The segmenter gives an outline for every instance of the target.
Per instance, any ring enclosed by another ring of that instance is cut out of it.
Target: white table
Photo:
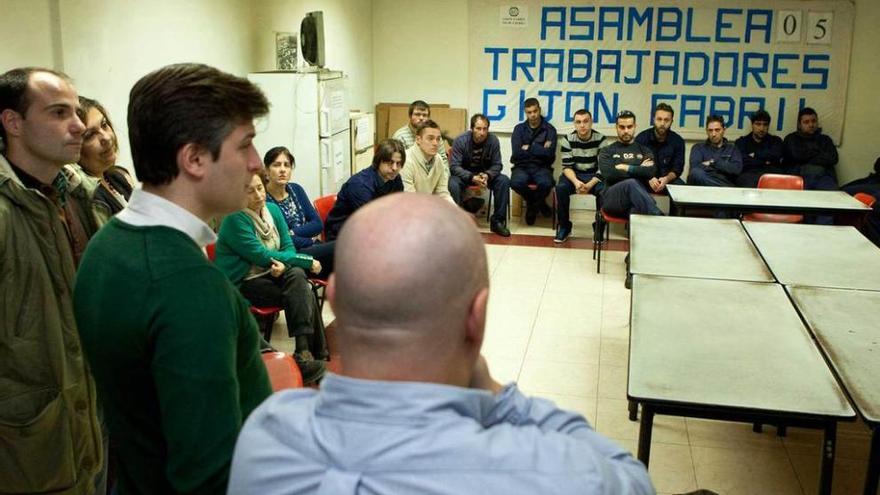
[[[853,227],[755,222],[743,222],[744,227],[776,278],[783,284],[835,288],[874,290],[880,291],[880,250]]]
[[[738,220],[731,220],[641,215],[630,215],[630,274],[639,274],[764,282],[775,282],[774,278]]]
[[[660,414],[756,423],[783,424],[824,430],[819,494],[830,493],[835,448],[837,420],[854,420],[854,412],[781,286],[764,283],[634,275],[633,281],[628,393],[629,401],[643,405],[637,457],[648,466],[654,414]],[[675,304],[670,305],[670,294],[675,294]]]
[[[870,210],[868,207],[851,196],[841,191],[787,190],[747,188],[678,185],[667,185],[673,211],[683,214],[689,208],[711,209],[741,213],[751,213],[755,212],[770,213],[815,214],[862,216]]]

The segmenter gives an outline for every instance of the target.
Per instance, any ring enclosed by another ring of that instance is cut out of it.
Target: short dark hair
[[[430,105],[422,100],[416,100],[411,103],[408,108],[408,116],[412,116],[414,110],[418,109],[423,110],[427,110],[430,116]]]
[[[405,146],[401,142],[395,139],[385,139],[378,144],[372,162],[371,167],[374,169],[378,169],[380,163],[392,161],[393,153],[400,153],[402,162],[401,168],[406,160]]]
[[[628,110],[623,110],[619,112],[618,113],[615,118],[615,124],[617,124],[618,123],[620,119],[633,119],[634,123],[636,122],[636,117],[634,113],[632,111]]]
[[[269,103],[259,88],[247,80],[203,64],[184,63],[165,66],[142,77],[131,89],[128,113],[128,128],[133,162],[138,179],[146,184],[161,185],[171,183],[180,174],[175,157],[180,148],[191,143],[204,148],[216,160],[219,156],[223,142],[236,126],[268,114]]]
[[[434,121],[430,119],[428,119],[418,126],[416,130],[416,135],[421,136],[424,130],[428,128],[436,129],[440,130],[440,126]]]
[[[277,158],[280,154],[285,154],[291,163],[292,167],[295,167],[295,159],[292,153],[286,147],[282,146],[277,146],[268,150],[265,154],[263,159],[264,167],[267,167],[273,163]]]
[[[708,127],[709,124],[713,122],[719,122],[722,127],[726,127],[724,119],[720,115],[714,114],[712,114],[707,117],[705,126]]]
[[[668,104],[664,102],[661,102],[656,105],[653,112],[652,116],[656,116],[657,111],[662,111],[669,112],[673,118],[674,116],[674,111],[672,107]]]
[[[72,79],[64,73],[50,69],[41,67],[24,67],[12,69],[0,75],[0,113],[8,109],[12,110],[25,117],[31,103],[31,95],[29,95],[27,90],[30,77],[33,73],[42,72],[52,74],[70,83]],[[6,140],[6,132],[4,127],[0,123],[0,138]]]
[[[79,96],[79,101],[80,107],[77,111],[77,114],[82,122],[86,125],[87,116],[90,110],[95,109],[99,111],[102,115],[115,135],[115,127],[105,107],[101,103],[96,100],[82,96]],[[118,144],[118,138],[114,142],[114,150],[118,152],[119,147]]]
[[[799,123],[802,116],[806,115],[810,115],[818,117],[817,112],[811,107],[804,107],[798,112],[797,119],[798,123]]]
[[[533,97],[531,97],[526,99],[523,103],[523,108],[529,108],[527,107],[538,106],[540,109],[540,104],[538,100]]]
[[[750,121],[753,123],[760,122],[764,122],[768,124],[771,122],[771,117],[769,113],[764,109],[760,109],[750,115]]]
[[[580,115],[588,115],[592,120],[592,115],[590,111],[586,109],[579,109],[574,113],[574,117],[576,117]]]
[[[258,171],[255,175],[259,177],[264,188],[268,186],[269,180],[269,176],[267,171],[266,168],[263,168]]]
[[[488,127],[490,124],[490,122],[487,116],[481,113],[475,113],[470,119],[470,129],[474,128],[478,120],[482,120],[486,121]]]

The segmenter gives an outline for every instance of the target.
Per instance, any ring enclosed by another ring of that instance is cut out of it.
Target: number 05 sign
[[[831,44],[832,36],[833,12],[808,12],[805,21],[802,10],[784,10],[779,12],[777,19],[777,42],[788,43],[799,43],[804,41],[808,44],[814,44],[827,45]]]

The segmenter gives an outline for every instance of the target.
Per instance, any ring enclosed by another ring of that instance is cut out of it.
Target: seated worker
[[[314,238],[320,235],[324,227],[323,222],[304,189],[298,184],[292,181],[296,164],[293,154],[286,148],[278,145],[265,153],[263,163],[269,179],[266,185],[266,201],[275,204],[281,211],[294,246],[298,252],[312,256],[320,262],[322,269],[316,276],[321,279],[326,279],[333,269],[334,246],[332,242],[324,243]]]
[[[605,185],[605,190],[602,196],[601,208],[611,215],[621,217],[627,217],[633,213],[640,214],[663,215],[649,192],[648,181],[655,177],[656,168],[651,151],[646,147],[634,141],[636,125],[636,117],[631,111],[625,110],[617,113],[615,126],[618,140],[600,149],[598,157],[599,170]]]
[[[768,112],[762,109],[757,111],[750,115],[751,125],[751,132],[737,139],[734,144],[740,152],[743,162],[743,168],[741,173],[735,181],[738,187],[756,188],[761,175],[769,173],[776,174],[782,174],[783,145],[782,139],[777,136],[769,134],[769,129],[771,118]]]
[[[442,140],[439,125],[430,119],[421,124],[417,131],[415,144],[406,150],[406,154],[409,158],[408,166],[401,170],[401,177],[405,191],[436,195],[453,203],[454,201],[448,189],[449,175],[449,167],[440,159],[439,148]]]
[[[812,190],[838,190],[835,167],[838,162],[838,152],[830,137],[823,134],[818,122],[818,117],[816,111],[808,106],[799,111],[798,118],[797,131],[788,134],[784,140],[784,165],[789,174],[799,175],[804,178],[805,189]]]
[[[416,100],[409,105],[408,110],[409,122],[405,125],[394,132],[392,138],[397,140],[402,143],[405,149],[415,146],[417,131],[423,123],[431,118],[431,110],[429,104],[421,100]],[[438,151],[441,160],[448,166],[447,150],[446,145],[441,138],[441,140]]]
[[[319,390],[303,389],[274,394],[249,418],[236,444],[228,494],[431,494],[435,495],[536,493],[557,494],[654,494],[646,468],[624,449],[596,432],[582,415],[560,409],[549,401],[524,395],[514,382],[503,386],[493,378],[481,353],[487,315],[489,280],[485,247],[469,216],[451,204],[427,195],[392,195],[371,203],[353,214],[337,242],[337,269],[328,284],[327,297],[337,317],[338,344],[344,366],[340,375],[328,374]],[[437,276],[448,272],[451,265],[459,276]]]
[[[552,210],[545,201],[554,186],[552,168],[555,158],[557,134],[555,127],[546,121],[542,115],[540,105],[537,99],[528,97],[523,104],[527,120],[516,125],[511,136],[511,162],[513,166],[511,174],[511,188],[525,200],[526,204],[525,220],[528,225],[534,224],[538,212],[548,218],[552,216]],[[527,187],[532,182],[537,188],[533,191]]]
[[[733,187],[737,177],[742,170],[743,164],[742,157],[738,149],[723,136],[726,129],[723,118],[717,115],[709,115],[706,121],[707,140],[692,147],[689,160],[690,168],[687,181],[689,185],[704,186]]]
[[[808,106],[799,111],[798,118],[797,131],[788,134],[783,141],[784,153],[784,166],[789,174],[798,175],[804,178],[804,188],[808,190],[838,190],[838,185],[835,167],[838,162],[838,152],[830,137],[823,134],[819,124],[816,111]],[[834,223],[833,217],[829,215],[806,215],[804,222],[830,225]]]
[[[470,118],[470,130],[457,137],[453,143],[450,164],[450,177],[448,187],[450,193],[456,203],[462,206],[462,192],[468,187],[472,185],[490,189],[495,201],[493,214],[490,220],[490,231],[504,237],[511,236],[506,224],[510,193],[510,182],[508,177],[501,172],[503,167],[501,156],[499,139],[489,131],[489,120],[485,115],[478,113]]]
[[[599,132],[592,129],[592,115],[587,109],[580,109],[575,112],[574,117],[575,130],[567,135],[563,135],[561,139],[561,148],[563,172],[556,186],[557,210],[557,231],[553,242],[560,243],[566,242],[572,231],[572,223],[570,219],[570,195],[575,194],[593,194],[598,199],[604,186],[598,174],[598,151],[606,137]]]
[[[280,307],[284,309],[289,336],[295,340],[294,358],[302,370],[304,383],[315,383],[324,375],[324,363],[314,363],[316,355],[321,360],[328,358],[322,318],[305,272],[320,273],[320,262],[308,255],[298,253],[293,245],[281,212],[275,204],[266,202],[264,186],[269,181],[264,171],[254,175],[248,189],[248,202],[246,208],[225,217],[221,224],[216,247],[216,265],[234,283],[245,298],[253,305],[263,307]]]
[[[657,167],[656,176],[647,182],[654,194],[667,194],[666,184],[681,185],[685,184],[682,178],[685,162],[684,157],[685,143],[682,137],[676,132],[671,130],[674,116],[674,109],[666,103],[660,103],[654,108],[653,126],[641,132],[635,137],[635,141],[651,150]]]
[[[870,194],[880,200],[880,156],[875,161],[873,167],[873,172],[863,178],[852,181],[840,187],[840,189],[851,195],[855,195],[857,193],[865,193]]]
[[[406,161],[406,154],[404,146],[401,142],[395,139],[387,139],[379,143],[370,167],[360,171],[351,177],[344,183],[339,192],[335,203],[328,215],[325,224],[325,233],[328,240],[336,240],[345,222],[354,212],[369,202],[391,193],[403,191],[403,184],[399,174]]]

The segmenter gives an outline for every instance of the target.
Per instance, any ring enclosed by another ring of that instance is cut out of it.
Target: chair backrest
[[[867,193],[860,193],[855,193],[854,197],[869,207],[873,207],[877,199],[872,195]]]
[[[779,189],[804,190],[804,182],[802,176],[778,174],[763,174],[759,179],[757,188],[768,189]]]
[[[282,352],[266,352],[261,355],[266,367],[273,390],[276,391],[293,388],[303,388],[303,383],[302,376],[299,368],[291,356]]]
[[[214,262],[216,258],[216,254],[215,251],[216,245],[214,244],[209,244],[207,245],[206,246],[206,252],[209,260],[213,262]]]
[[[314,205],[323,224],[326,223],[327,217],[335,204],[337,197],[336,193],[317,198],[314,202]],[[322,241],[326,241],[326,235],[324,230],[322,230],[321,237]]]

